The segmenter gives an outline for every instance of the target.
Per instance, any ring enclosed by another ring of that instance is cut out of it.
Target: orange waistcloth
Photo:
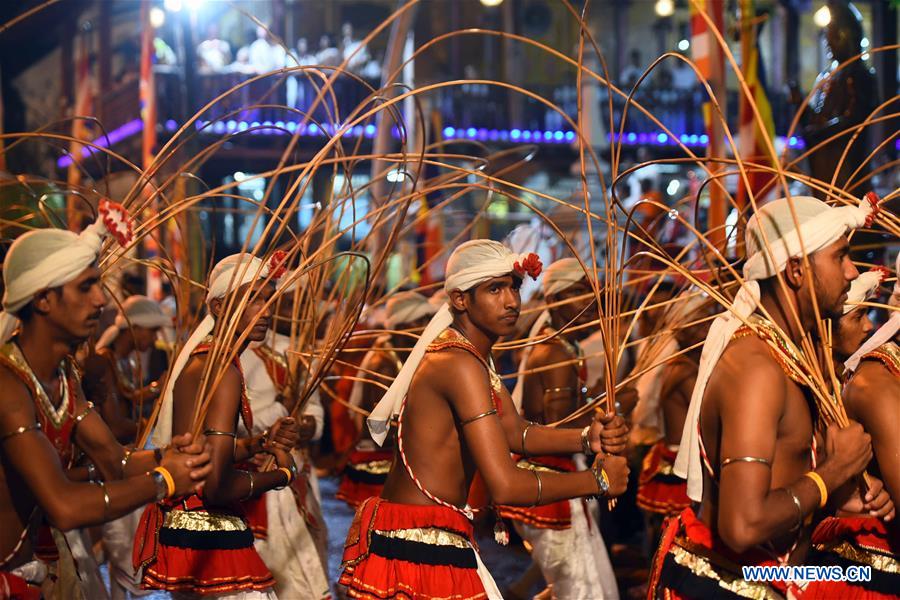
[[[660,440],[651,449],[645,457],[642,464],[642,469],[638,479],[637,503],[639,507],[647,511],[673,516],[691,506],[691,501],[686,492],[686,481],[674,474],[673,467],[677,452],[669,448],[664,440]]]
[[[739,598],[748,594],[752,597],[778,599],[783,598],[787,588],[786,582],[757,583],[743,580],[741,566],[775,566],[779,564],[777,560],[761,549],[753,549],[741,554],[735,553],[716,538],[712,532],[695,514],[691,508],[686,508],[681,514],[666,521],[658,548],[652,562],[648,591],[648,600],[671,600],[717,598],[722,599]]]
[[[424,600],[429,599],[482,599],[487,597],[475,566],[462,567],[454,564],[452,559],[442,562],[437,556],[444,552],[454,553],[474,561],[474,547],[473,528],[470,521],[455,511],[438,505],[423,506],[394,503],[378,498],[370,498],[360,505],[349,530],[344,550],[340,583],[345,586],[349,597],[370,600],[381,600],[392,598]],[[406,539],[398,543],[415,554],[407,560],[384,556],[372,543],[392,539],[391,533],[412,530],[440,530],[469,543],[471,548],[462,548]]]

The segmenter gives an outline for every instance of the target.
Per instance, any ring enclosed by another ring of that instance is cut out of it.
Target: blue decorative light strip
[[[576,137],[576,132],[569,130],[505,129],[494,129],[470,127],[464,129],[446,125],[442,131],[445,140],[470,140],[515,143],[572,144]],[[334,135],[341,127],[326,123],[321,126],[314,124],[303,124],[293,121],[259,121],[230,120],[217,122],[196,121],[196,129],[220,135],[248,131],[252,135],[293,135],[299,130],[301,136],[312,137],[324,137]],[[609,134],[608,138],[627,146],[676,146],[679,142],[689,147],[706,147],[709,141],[708,134],[682,134],[676,138],[662,132],[628,132],[623,134]],[[357,125],[344,133],[344,137],[359,137],[374,138],[377,128],[370,124],[365,126]],[[784,142],[792,149],[805,149],[805,141],[796,135],[786,139],[779,135],[779,141]],[[175,121],[166,121],[166,129],[174,132],[177,128]],[[398,128],[394,127],[391,134],[395,138],[401,137]]]
[[[143,129],[143,119],[137,118],[122,125],[108,132],[108,134],[101,136],[91,142],[101,148],[106,148],[142,131]],[[70,153],[61,157],[57,161],[57,168],[66,168],[74,162]],[[98,149],[92,146],[83,146],[81,149],[81,158],[86,158],[99,151]]]

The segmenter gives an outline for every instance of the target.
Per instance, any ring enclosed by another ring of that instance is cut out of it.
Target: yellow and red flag
[[[738,151],[742,160],[770,167],[774,166],[776,158],[772,156],[764,139],[774,140],[775,135],[772,108],[766,93],[764,70],[760,56],[758,40],[761,21],[756,17],[753,0],[740,0],[741,44],[741,72],[750,94],[741,94],[739,112],[739,132]],[[751,194],[757,203],[763,201],[758,196],[774,178],[771,174],[755,170],[747,172],[749,187],[740,178],[738,187],[737,202],[740,209],[748,205]],[[753,109],[755,103],[759,118],[755,117]]]

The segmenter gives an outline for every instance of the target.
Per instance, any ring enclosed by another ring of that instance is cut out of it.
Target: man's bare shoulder
[[[10,370],[7,366],[0,364],[0,389],[4,390],[0,404],[0,436],[22,426],[26,426],[34,423],[36,419],[33,400],[30,391],[21,379]]]
[[[208,365],[211,356],[207,353],[198,353],[191,357],[180,374],[176,383],[179,387],[187,385],[192,386],[197,386],[208,372]],[[239,369],[233,362],[229,362],[226,366],[225,371],[222,377],[221,381],[223,385],[235,385],[239,383],[241,375]],[[214,364],[212,368],[209,372],[214,380],[218,375],[218,370]]]
[[[772,354],[771,350],[765,342],[754,336],[747,336],[734,340],[728,345],[714,368],[709,381],[709,389],[726,393],[730,396],[745,396],[749,394],[768,396],[775,402],[783,397],[787,376]]]
[[[427,353],[420,364],[416,374],[417,379],[421,378],[437,390],[443,393],[457,389],[459,384],[480,381],[487,385],[488,380],[485,365],[476,357],[466,350],[451,348],[439,352]]]
[[[532,351],[527,362],[528,367],[532,368],[561,363],[572,358],[561,344],[554,342],[547,342],[535,346]]]
[[[845,388],[844,399],[852,414],[857,415],[884,408],[894,411],[900,402],[900,379],[889,371],[885,365],[879,361],[871,360],[865,360],[860,363],[855,374]]]

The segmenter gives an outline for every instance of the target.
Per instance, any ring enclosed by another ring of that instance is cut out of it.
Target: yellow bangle
[[[293,474],[290,469],[289,469],[285,467],[279,467],[278,470],[285,473],[287,480],[285,485],[288,485],[292,483],[293,479]]]
[[[175,485],[174,480],[170,472],[166,468],[159,466],[153,469],[154,472],[159,472],[163,477],[166,483],[167,487],[167,498],[172,497],[175,493]]]
[[[820,475],[812,470],[804,474],[804,476],[810,479],[815,484],[819,491],[820,495],[820,499],[819,508],[823,508],[826,504],[828,499],[828,491],[824,481]]]

